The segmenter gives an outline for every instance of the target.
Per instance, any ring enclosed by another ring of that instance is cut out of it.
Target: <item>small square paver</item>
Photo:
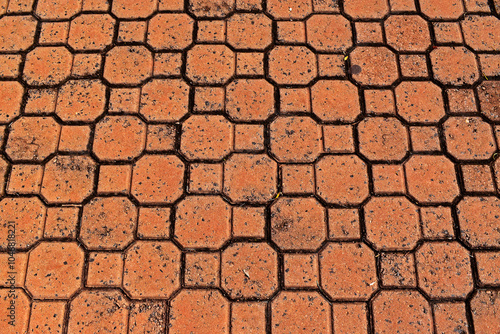
[[[137,230],[137,234],[140,239],[168,239],[170,236],[171,216],[171,209],[168,207],[141,207],[139,210]]]
[[[281,165],[282,185],[284,195],[285,194],[312,194],[314,191],[314,170],[312,166],[308,165]]]
[[[202,287],[215,287],[219,285],[220,280],[219,276],[220,268],[220,257],[219,253],[203,253],[186,253],[186,259],[185,272],[184,276],[185,284],[189,286]]]
[[[217,193],[221,191],[222,187],[222,171],[223,169],[221,164],[212,164],[196,163],[190,165],[190,174],[189,191],[193,193]]]
[[[305,287],[317,287],[319,284],[319,266],[317,254],[286,254],[284,257],[284,274],[285,286],[290,288]]]
[[[86,286],[91,287],[120,287],[122,282],[123,262],[123,254],[119,253],[92,252],[89,256],[89,263]]]
[[[337,241],[346,240],[355,240],[361,238],[361,232],[359,212],[357,209],[337,208],[328,209],[329,239]]]
[[[259,151],[264,149],[264,126],[259,124],[235,124],[235,138],[234,149],[237,151]]]
[[[77,235],[77,231],[79,220],[79,216],[80,208],[76,207],[49,207],[47,209],[45,225],[44,232],[44,237],[49,239],[54,238],[68,238],[75,239]]]
[[[103,194],[115,193],[120,194],[127,194],[130,190],[131,181],[132,173],[132,165],[101,165],[99,172],[98,193]]]
[[[264,208],[260,207],[239,207],[237,206],[233,208],[233,235],[236,237],[240,237],[261,238],[265,236],[265,213]]]
[[[310,92],[309,88],[284,88],[279,90],[280,100],[280,113],[299,112],[311,112]]]

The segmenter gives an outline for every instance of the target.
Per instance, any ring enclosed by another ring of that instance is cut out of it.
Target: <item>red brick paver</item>
[[[458,333],[500,334],[500,63],[500,0],[0,0],[0,333],[235,334],[321,333],[326,334]]]

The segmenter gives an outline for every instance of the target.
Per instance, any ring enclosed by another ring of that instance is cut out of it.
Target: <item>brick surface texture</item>
[[[102,333],[107,334],[393,334],[500,334],[500,0],[0,0],[0,334]]]

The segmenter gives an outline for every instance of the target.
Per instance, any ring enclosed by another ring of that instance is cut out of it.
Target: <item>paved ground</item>
[[[500,334],[500,34],[500,0],[185,0],[0,0],[0,332],[5,333],[335,333],[451,333]]]

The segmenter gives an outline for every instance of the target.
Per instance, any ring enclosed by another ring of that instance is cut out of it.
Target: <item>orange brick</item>
[[[88,264],[87,287],[120,287],[122,282],[123,260],[123,253],[108,253],[92,252],[89,256]]]
[[[365,90],[364,94],[367,113],[384,114],[395,114],[394,93],[390,90]]]
[[[19,193],[20,194],[39,194],[43,173],[43,166],[37,165],[19,165],[15,164],[17,165],[12,165],[10,176],[7,188],[7,192],[13,194]]]
[[[169,151],[175,149],[176,131],[175,126],[170,124],[162,124],[158,125],[148,125],[147,135],[146,150],[149,151]]]
[[[279,93],[280,97],[280,111],[284,113],[291,112],[310,112],[311,110],[310,92],[309,88],[291,88],[289,89],[280,89]]]
[[[156,53],[154,57],[154,67],[153,74],[156,76],[174,76],[172,77],[180,76],[181,72],[182,60],[182,53]]]
[[[171,221],[170,219],[171,209],[167,207],[141,207],[139,210],[138,229],[137,232],[139,238],[144,239],[168,239],[170,236],[170,229]]]
[[[220,278],[219,279],[220,265],[220,253],[209,253],[201,252],[199,253],[186,253],[186,259],[184,280],[186,285],[200,287],[214,287],[219,286]]]
[[[345,68],[345,61],[343,55],[329,54],[318,54],[318,66],[319,70],[318,74],[322,77],[346,77]]]
[[[44,233],[44,238],[68,238],[75,239],[77,234],[77,227],[79,219],[79,213],[80,209],[77,207],[48,207],[47,210],[47,214]]]
[[[373,165],[372,168],[374,187],[375,193],[389,193],[404,194],[405,190],[404,173],[402,165]]]
[[[105,193],[113,193],[128,194],[130,189],[132,170],[131,165],[101,165],[99,172],[98,193],[102,194]]]
[[[231,304],[232,313],[231,311],[231,324],[232,328],[235,333],[266,333],[266,302],[235,302]]]
[[[72,75],[79,77],[92,75],[96,75],[100,71],[102,63],[102,55],[98,54],[75,54],[73,60]]]
[[[18,76],[20,72],[19,69],[20,69],[20,65],[22,61],[21,55],[0,55],[0,77],[3,78],[14,78]]]
[[[59,144],[59,151],[66,152],[83,152],[88,149],[88,145],[90,138],[90,126],[62,126]]]
[[[39,43],[43,45],[44,44],[64,44],[67,42],[69,30],[69,22],[43,22],[41,28],[39,39]]]
[[[314,169],[312,165],[282,165],[281,169],[283,192],[285,194],[310,193],[314,193]]]
[[[212,164],[196,163],[190,165],[190,176],[189,191],[195,193],[217,193],[221,191],[222,187],[222,164]]]
[[[138,112],[139,108],[140,94],[140,89],[136,88],[117,88],[115,89],[111,89],[111,92],[109,100],[109,111],[114,113],[129,112],[134,113]]]
[[[194,104],[194,111],[202,112],[203,111],[213,111],[222,110],[224,107],[225,96],[225,92],[224,88],[220,87],[198,87],[195,89]]]
[[[290,288],[305,287],[309,287],[316,288],[319,284],[319,266],[317,254],[284,254],[284,278],[285,286]]]
[[[356,209],[346,209],[334,208],[328,210],[329,238],[329,239],[334,240],[355,240],[360,238],[361,234],[359,216],[359,211]]]
[[[324,148],[325,152],[332,153],[350,153],[354,152],[354,147],[353,130],[352,126],[348,125],[324,125],[323,128]]]
[[[235,151],[247,151],[264,150],[264,125],[244,124],[235,124]]]
[[[55,110],[57,95],[57,89],[30,89],[27,94],[28,96],[27,102],[25,108],[25,113],[30,114],[44,114],[53,113]]]
[[[221,20],[215,20],[213,21],[198,21],[198,25],[197,40],[199,42],[224,42],[225,40],[226,29],[226,25],[225,21]]]
[[[258,207],[233,207],[233,233],[235,237],[252,237],[263,238],[265,235],[265,215],[264,208]]]
[[[147,24],[145,21],[123,21],[119,23],[118,42],[144,42],[146,34]]]
[[[237,53],[236,58],[236,74],[241,76],[250,75],[264,75],[264,53],[260,53],[254,52],[256,53]]]

